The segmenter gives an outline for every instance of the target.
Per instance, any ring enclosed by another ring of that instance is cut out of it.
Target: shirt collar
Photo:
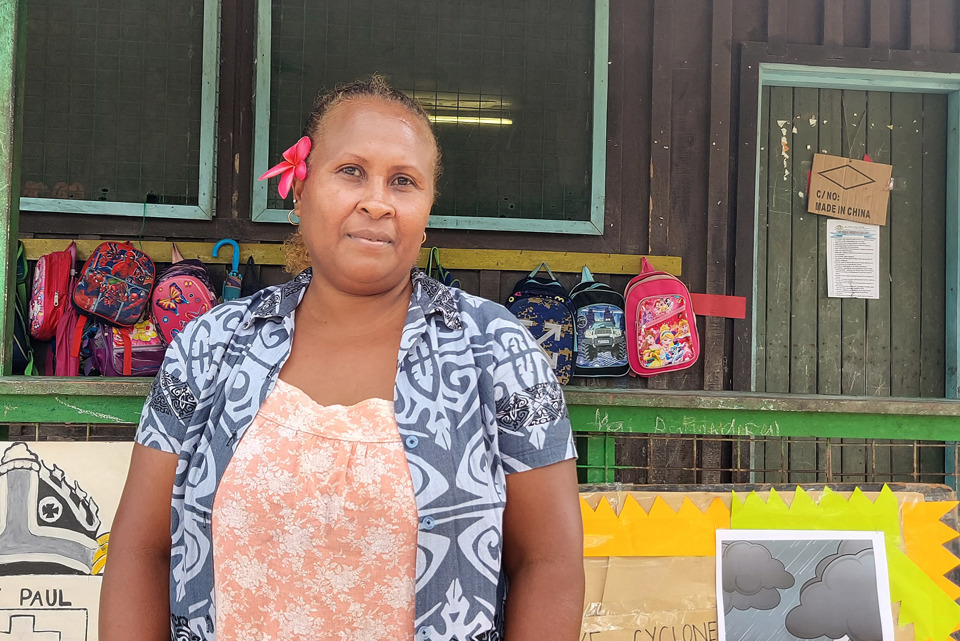
[[[423,310],[424,318],[436,314],[440,314],[444,323],[449,329],[462,329],[462,322],[457,305],[450,288],[431,278],[418,268],[414,267],[411,272],[413,291],[411,303],[415,303]],[[291,280],[274,291],[257,306],[252,315],[254,319],[281,318],[291,315],[301,300],[312,278],[312,268],[306,268]]]

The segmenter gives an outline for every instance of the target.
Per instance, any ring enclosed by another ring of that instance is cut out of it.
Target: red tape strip
[[[737,296],[714,295],[691,293],[691,297],[695,313],[700,316],[709,316],[742,319],[746,318],[746,298]]]

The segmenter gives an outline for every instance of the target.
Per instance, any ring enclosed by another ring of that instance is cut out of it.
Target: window
[[[434,122],[444,155],[444,174],[431,222],[432,227],[601,234],[603,213],[608,17],[608,0],[528,0],[524,2],[455,0],[360,0],[349,3],[265,0],[260,3],[254,167],[258,175],[298,138],[317,92],[377,72],[386,75],[392,85],[420,99]],[[286,222],[288,206],[275,194],[275,181],[255,184],[253,220]]]
[[[209,219],[213,214],[215,122],[219,3],[215,0],[168,0],[161,3],[133,0],[120,3],[101,0],[35,0],[30,3],[28,20],[20,210]]]

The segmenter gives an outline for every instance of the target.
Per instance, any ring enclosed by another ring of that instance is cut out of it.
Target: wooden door
[[[758,391],[811,394],[912,397],[943,397],[945,393],[944,350],[945,317],[946,95],[935,95],[767,86],[762,93],[757,271],[756,386]],[[826,217],[807,213],[806,190],[814,152],[819,152],[862,160],[867,153],[874,161],[892,164],[894,180],[887,225],[880,232],[880,300],[827,298],[826,247]],[[830,463],[836,472],[846,474],[888,470],[892,474],[906,474],[926,465],[943,467],[943,460],[914,461],[916,454],[909,447],[893,448],[877,462],[875,445],[845,440]],[[759,448],[758,462],[763,468],[794,469],[790,481],[821,481],[828,444],[797,442]],[[853,475],[843,480],[864,480]]]

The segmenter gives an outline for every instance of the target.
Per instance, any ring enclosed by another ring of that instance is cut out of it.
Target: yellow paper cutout
[[[826,487],[818,505],[799,487],[790,507],[773,489],[765,503],[760,496],[753,492],[743,500],[734,493],[731,511],[731,526],[736,529],[843,530],[884,532],[892,601],[900,603],[898,626],[903,627],[913,622],[917,641],[949,641],[950,634],[960,628],[960,608],[932,577],[898,548],[903,540],[900,528],[900,508],[893,492],[885,485],[876,500],[872,502],[857,488],[848,500]],[[942,536],[944,531],[933,529]],[[921,517],[916,512],[911,517]]]
[[[909,502],[900,509],[904,543],[906,555],[924,571],[953,601],[960,597],[960,588],[944,575],[960,564],[960,559],[949,552],[943,545],[959,536],[957,531],[940,521],[943,516],[958,505],[957,501],[941,502]]]
[[[716,556],[716,530],[730,528],[730,511],[719,498],[714,499],[705,511],[701,511],[689,498],[685,498],[679,510],[675,512],[661,497],[657,496],[648,514],[631,495],[627,497],[618,516],[606,498],[601,499],[595,511],[581,497],[581,507],[584,529],[584,555],[589,557],[610,556]]]
[[[950,634],[960,628],[960,607],[915,563],[910,560],[904,553],[888,544],[887,555],[892,600],[901,602],[897,625],[904,626],[913,622],[916,641],[950,641]]]
[[[734,492],[731,514],[731,526],[735,529],[851,530],[860,531],[883,531],[886,540],[898,545],[901,539],[898,501],[892,491],[885,485],[876,500],[872,502],[858,487],[849,499],[825,488],[818,504],[808,493],[798,487],[791,505],[787,505],[781,496],[774,490],[770,489],[769,498],[765,501],[753,491],[743,500]]]

